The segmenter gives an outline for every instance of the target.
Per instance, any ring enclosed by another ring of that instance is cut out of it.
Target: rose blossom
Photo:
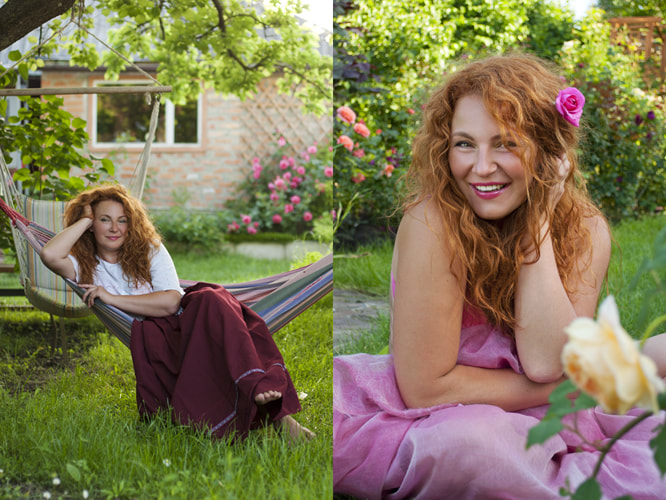
[[[336,143],[341,144],[347,149],[351,152],[352,151],[354,146],[354,141],[353,143],[352,139],[345,135],[341,135],[338,139]]]
[[[276,192],[272,192],[270,195],[270,200],[276,202],[274,201],[278,201],[280,197]]]
[[[354,151],[353,151],[352,155],[359,158],[363,158],[365,155],[365,150],[360,148]]]
[[[290,200],[294,205],[298,204],[302,201],[301,200],[300,196],[296,195],[293,195]]]
[[[275,188],[280,190],[284,188],[285,186],[285,180],[281,178],[277,178],[274,183],[275,184]]]
[[[337,117],[341,119],[344,122],[348,124],[353,124],[356,119],[356,115],[352,109],[347,106],[342,106],[337,109],[336,113]]]
[[[312,213],[308,212],[305,212],[303,216],[303,220],[307,222],[311,221],[313,217]]]
[[[257,229],[253,226],[248,226],[247,228],[247,232],[250,234],[255,234],[257,233]]]
[[[360,135],[365,138],[368,138],[370,135],[370,131],[367,126],[362,123],[358,123],[354,125],[353,130]]]
[[[352,182],[357,183],[357,184],[362,182],[366,180],[366,178],[364,174],[360,173],[352,177]]]
[[[383,172],[387,177],[391,177],[392,175],[392,173],[395,168],[393,165],[389,164],[387,164],[384,169]]]
[[[284,137],[282,135],[278,140],[277,142],[280,147],[284,146],[286,143],[286,141]]]
[[[289,164],[286,158],[283,158],[279,163],[279,165],[280,169],[284,170],[288,168],[289,166]]]
[[[241,218],[242,223],[247,225],[251,223],[251,216],[247,215],[242,215]]]
[[[623,414],[635,406],[658,411],[657,394],[665,389],[663,380],[658,376],[655,363],[648,357],[640,353],[637,344],[621,326],[617,307],[613,297],[609,296],[600,304],[597,321],[587,318],[576,318],[565,330],[569,338],[562,351],[562,361],[565,372],[578,388],[594,398],[606,412]]]
[[[579,126],[579,121],[582,115],[583,108],[585,103],[585,98],[579,90],[573,87],[569,87],[560,91],[555,102],[556,109],[564,118],[568,122],[577,127]]]
[[[289,213],[294,210],[294,206],[291,204],[285,204],[284,209],[284,213]]]
[[[278,214],[274,214],[272,218],[273,225],[274,224],[278,224],[282,222],[282,216]]]
[[[327,177],[333,177],[333,167],[325,167],[324,170],[324,175]]]
[[[317,152],[317,147],[314,145],[312,145],[307,148],[307,153],[312,154],[316,154]]]
[[[305,173],[305,168],[303,166],[299,166],[298,168],[297,166],[296,172],[300,175],[304,175]]]

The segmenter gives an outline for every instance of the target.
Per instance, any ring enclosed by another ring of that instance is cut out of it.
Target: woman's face
[[[524,169],[519,156],[520,152],[519,146],[508,138],[502,139],[499,125],[485,108],[482,98],[476,95],[469,95],[460,99],[455,106],[451,128],[451,147],[449,153],[449,162],[452,175],[477,216],[485,220],[496,221],[503,219],[527,200],[527,186],[532,177],[526,179]]]
[[[92,229],[97,246],[97,251],[100,257],[105,260],[113,263],[117,261],[117,254],[125,241],[128,224],[128,220],[125,214],[123,205],[117,201],[109,200],[98,202],[93,208],[94,218]]]

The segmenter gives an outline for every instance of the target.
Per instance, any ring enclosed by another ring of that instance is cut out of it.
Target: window
[[[148,104],[144,94],[96,94],[93,100],[93,141],[95,145],[139,145],[145,142],[150,123],[152,104]],[[200,98],[195,102],[190,102],[184,105],[174,105],[163,93],[154,145],[193,146],[200,145],[201,120],[200,115]],[[145,82],[132,82],[124,81],[120,84],[113,82],[106,83],[98,82],[97,86],[110,85],[125,85],[129,86],[145,84]]]

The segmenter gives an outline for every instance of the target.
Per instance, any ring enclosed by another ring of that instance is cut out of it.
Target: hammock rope
[[[252,281],[234,284],[222,285],[240,301],[249,306],[263,318],[272,334],[276,332],[319,300],[333,290],[333,258],[331,253],[316,262],[301,268]],[[0,198],[0,209],[8,216],[12,223],[36,252],[40,253],[43,246],[54,236],[53,232],[31,221],[11,207]],[[129,345],[132,324],[136,319],[124,312],[97,299],[91,310],[109,330],[127,346]],[[81,298],[85,291],[71,280],[64,280]],[[186,288],[196,282],[181,279],[181,287]]]

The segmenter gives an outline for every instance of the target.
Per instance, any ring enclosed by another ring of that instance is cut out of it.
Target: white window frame
[[[202,139],[202,97],[201,93],[197,99],[197,139],[196,143],[176,143],[174,138],[175,134],[174,126],[175,120],[175,106],[173,102],[167,98],[165,102],[164,111],[165,142],[154,141],[152,146],[172,148],[197,148],[201,147]],[[121,143],[119,142],[97,142],[97,106],[98,102],[97,95],[93,95],[92,103],[91,134],[93,147],[97,147],[106,148],[111,147],[115,148],[119,147],[128,148],[143,148],[144,142]],[[126,80],[124,79],[119,82],[102,80],[97,80],[92,83],[94,87],[108,86],[120,83],[131,85],[141,85],[150,86],[145,80]],[[166,98],[165,93],[161,97]]]

